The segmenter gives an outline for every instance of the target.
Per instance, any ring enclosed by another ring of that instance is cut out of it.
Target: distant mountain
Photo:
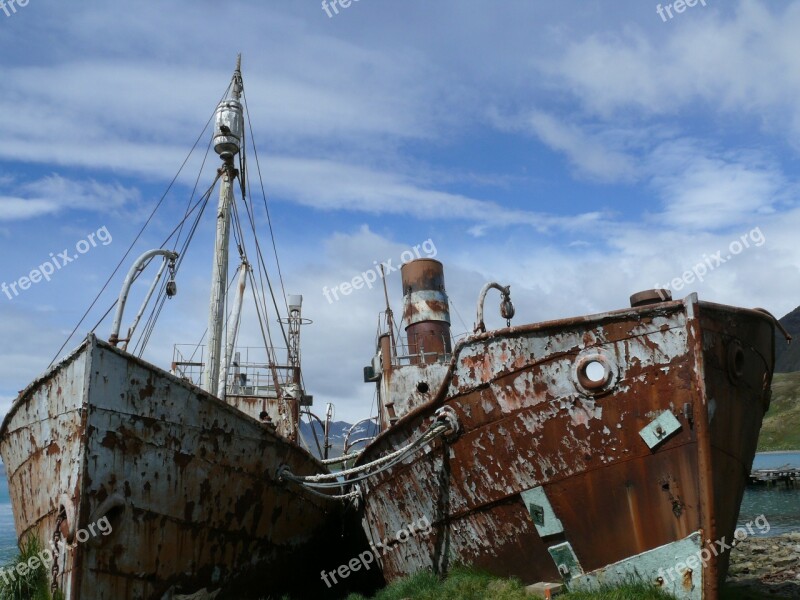
[[[332,446],[329,452],[329,457],[333,458],[342,454],[347,433],[353,425],[343,421],[336,421],[331,423],[329,440]],[[303,438],[306,442],[315,456],[319,456],[314,436],[314,432],[316,432],[320,447],[324,444],[324,433],[320,424],[315,421],[313,429],[311,425],[305,420],[301,422],[300,431]],[[373,420],[372,422],[362,423],[352,431],[350,438],[351,445],[356,440],[377,436],[378,426]],[[355,449],[363,449],[365,444],[361,443]]]
[[[770,407],[764,418],[759,440],[758,451],[792,450],[796,451],[800,450],[800,372],[793,373],[779,373],[774,376],[772,387],[772,398]]]
[[[791,334],[793,338],[793,343],[788,346],[781,332],[776,332],[776,372],[785,373],[800,371],[800,307],[798,307],[779,320],[782,325]]]

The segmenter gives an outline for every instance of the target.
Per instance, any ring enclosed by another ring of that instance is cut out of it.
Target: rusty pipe
[[[495,282],[489,282],[483,286],[479,295],[477,306],[477,322],[474,331],[476,333],[485,332],[486,328],[484,322],[484,306],[486,297],[490,289],[495,289],[501,292],[502,297],[501,310],[501,315],[509,321],[514,315],[514,308],[510,298],[510,286],[502,286]]]
[[[124,310],[131,287],[138,276],[142,273],[149,263],[150,260],[156,256],[163,256],[165,261],[170,260],[174,261],[178,258],[178,254],[169,250],[159,249],[154,249],[146,252],[137,259],[129,271],[124,282],[119,296],[112,328],[112,332],[109,338],[109,342],[115,347],[119,340],[119,333]]]

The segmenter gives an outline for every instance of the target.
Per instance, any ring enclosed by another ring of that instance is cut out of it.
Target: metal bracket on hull
[[[564,581],[569,582],[573,579],[584,574],[583,570],[574,551],[569,542],[564,542],[550,547],[549,546],[548,551],[553,559]]]
[[[639,434],[651,450],[652,450],[666,440],[676,432],[681,429],[681,424],[671,411],[665,411],[640,431]]]
[[[539,486],[522,492],[520,495],[536,527],[539,536],[543,538],[547,536],[558,534],[564,531],[563,525],[556,515],[548,499],[543,487]]]
[[[711,556],[711,551],[701,548],[702,536],[698,531],[686,538],[681,539],[574,578],[570,585],[572,590],[598,590],[604,585],[615,585],[632,581],[642,581],[653,585],[673,595],[680,600],[703,600],[703,579],[704,575],[703,550]]]

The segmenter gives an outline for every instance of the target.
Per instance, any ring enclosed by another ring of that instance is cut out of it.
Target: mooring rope
[[[279,473],[279,478],[291,481],[310,487],[321,489],[337,488],[343,485],[360,481],[383,472],[404,458],[418,447],[427,443],[436,437],[445,433],[449,427],[445,425],[439,425],[432,428],[421,437],[405,446],[379,459],[363,465],[335,473],[326,473],[308,476],[296,476],[287,469],[282,469]],[[340,481],[340,477],[347,477],[360,473],[364,474],[344,482]],[[373,472],[366,472],[371,469],[377,469]]]
[[[441,408],[437,419],[423,435],[395,451],[371,462],[335,473],[328,473],[306,476],[298,476],[294,474],[286,467],[279,468],[278,479],[292,482],[304,486],[307,490],[332,500],[360,496],[360,491],[357,489],[347,494],[335,496],[315,491],[339,488],[356,483],[384,472],[402,460],[417,449],[440,436],[455,433],[458,429],[458,423],[455,415]],[[353,476],[358,475],[343,482],[340,478]],[[333,460],[340,461],[342,457]],[[348,455],[348,459],[354,455]]]
[[[324,465],[328,465],[341,463],[351,459],[358,458],[364,450],[357,452],[330,459],[321,460],[320,462]]]
[[[361,492],[357,485],[352,491],[344,494],[334,495],[321,492],[309,487],[306,487],[306,491],[310,494],[314,496],[328,500],[340,500],[357,499],[361,497]]]

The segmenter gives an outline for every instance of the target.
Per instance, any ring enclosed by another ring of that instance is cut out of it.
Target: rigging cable
[[[195,204],[189,212],[185,216],[182,222],[177,226],[173,230],[159,248],[164,248],[168,242],[181,226],[186,219],[193,213],[204,199],[205,198],[200,198]],[[116,306],[118,302],[118,298],[113,302],[108,309],[92,328],[91,331],[94,332],[102,323]],[[182,253],[178,260],[181,261],[183,255]],[[161,289],[159,293],[163,293],[163,285]]]
[[[380,458],[365,464],[338,472],[304,476],[294,475],[287,466],[281,467],[278,472],[278,479],[293,482],[307,488],[312,488],[320,490],[340,488],[344,485],[351,485],[386,471],[402,461],[409,455],[419,448],[439,437],[454,432],[454,426],[450,416],[445,413],[441,413],[434,422],[423,435],[404,446]],[[355,475],[344,482],[338,480],[342,477],[347,477]]]
[[[255,246],[258,259],[259,277],[262,289],[267,288],[269,290],[276,313],[280,320],[281,311],[278,306],[273,287],[256,232],[256,228],[254,211],[251,203],[247,202],[247,199],[243,199],[250,226],[253,233]],[[283,323],[279,321],[281,325],[281,332],[287,348],[289,344]],[[284,303],[286,307],[288,317],[288,303],[284,294]],[[265,315],[268,314],[265,297],[264,306]],[[266,278],[266,286],[263,284]]]
[[[271,237],[278,273],[285,302],[286,300],[286,293],[276,245],[274,233],[267,201],[266,194],[255,142],[246,95],[243,89],[242,96],[244,101],[248,124],[252,141],[253,150],[260,184]],[[286,307],[288,313],[288,301]]]
[[[50,367],[56,361],[61,353],[73,337],[78,329],[85,320],[124,263],[130,253],[161,206],[186,165],[194,152],[194,151],[214,118],[216,111],[216,106],[205,126],[196,140],[180,167],[144,224],[139,231],[121,259],[92,302],[50,362]],[[230,82],[225,93],[220,100],[221,103],[227,95],[230,88]],[[106,313],[110,313],[111,309]]]
[[[251,270],[249,273],[257,312],[263,340],[268,353],[269,363],[269,367],[272,373],[274,385],[276,393],[276,398],[279,403],[281,402],[280,391],[278,386],[280,382],[275,364],[269,354],[269,349],[272,348],[271,334],[268,335],[269,330],[267,325],[267,333],[264,329],[264,321],[261,317],[256,290],[255,281]],[[264,401],[266,405],[266,397]]]
[[[251,282],[254,292],[254,296],[257,307],[257,314],[262,331],[266,329],[265,349],[270,367],[274,372],[274,377],[278,374],[275,366],[277,363],[277,356],[275,355],[265,298],[259,303],[259,291],[263,289],[263,280],[261,287],[256,286],[252,271],[250,271]],[[240,252],[248,260],[244,239],[244,232],[241,226],[241,222],[237,205],[234,203],[232,213],[234,225],[234,237]],[[276,385],[280,382],[276,377],[275,383]],[[263,310],[263,323],[262,320],[262,308]],[[267,339],[270,341],[267,346]],[[246,200],[242,200],[247,205]]]
[[[221,175],[219,171],[213,182],[187,215],[187,217],[200,205],[200,209],[197,214],[179,252],[179,256],[175,264],[174,275],[178,272],[188,249],[210,200],[212,194]],[[164,292],[167,284],[166,280],[161,282],[157,303],[152,310],[143,328],[143,332],[134,348],[133,353],[141,357],[150,339],[167,298]],[[178,228],[176,227],[161,247],[163,248]]]
[[[288,319],[289,315],[288,302],[276,242],[261,169],[247,101],[247,96],[243,89],[242,97],[244,102],[251,142],[256,163],[256,168],[262,193],[262,197],[269,228],[275,260]],[[258,259],[259,273],[262,289],[264,289],[264,278],[266,278],[268,288],[278,317],[282,336],[288,350],[290,344],[283,323],[280,318],[280,311],[278,307],[270,277],[256,233],[255,217],[253,208],[243,193],[243,199],[253,233]],[[246,170],[246,160],[244,155],[241,160],[248,189],[252,189],[249,180],[249,170]],[[316,430],[310,416],[306,415],[313,432],[317,446],[319,447],[319,442],[316,435]],[[305,389],[304,375],[301,370],[301,387]],[[263,311],[265,315],[269,314],[264,301]],[[273,360],[277,360],[274,356],[274,345],[273,350]]]
[[[189,199],[187,203],[186,213],[180,225],[179,224],[180,229],[177,234],[173,248],[173,251],[176,251],[182,232],[184,224],[190,213],[190,208],[192,201],[194,198],[204,169],[209,156],[214,137],[212,136],[209,140],[204,157],[202,162]],[[215,180],[214,187],[219,176],[218,174]]]
[[[262,291],[265,287],[264,282],[265,278],[277,315],[282,337],[287,349],[290,345],[283,322],[280,318],[280,310],[277,303],[269,272],[266,265],[256,231],[255,216],[254,208],[243,194],[243,200],[252,231],[258,259],[259,275]],[[288,319],[289,312],[287,299],[269,210],[254,137],[247,106],[246,95],[243,94],[251,136],[251,143],[255,157],[264,206],[268,221],[276,264],[279,276]],[[318,448],[319,442],[316,435],[316,430],[310,417],[306,414],[308,423],[312,428]],[[272,351],[271,360],[277,361],[272,343],[272,338],[270,333],[270,347]],[[303,371],[300,375],[300,383],[302,390],[306,389]],[[268,310],[266,304],[266,299],[264,296],[263,303],[264,316],[268,315]],[[244,171],[247,179],[247,188],[252,190],[249,180],[249,171]],[[269,322],[267,328],[269,332]]]

